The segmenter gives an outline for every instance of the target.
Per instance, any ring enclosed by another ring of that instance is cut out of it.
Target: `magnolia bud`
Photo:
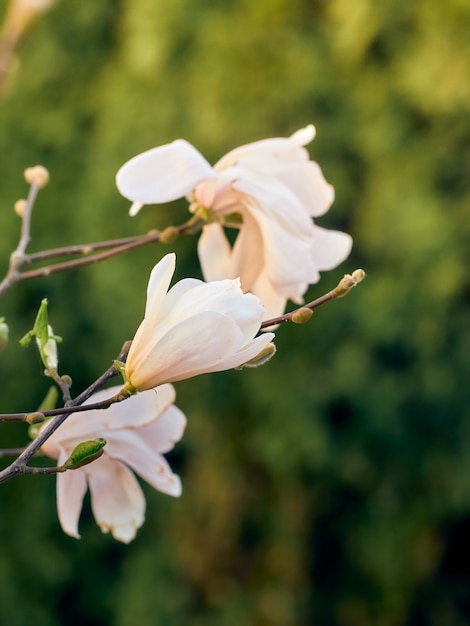
[[[29,414],[25,417],[25,421],[30,425],[37,424],[44,422],[45,418],[44,414],[40,412],[34,412]]]
[[[361,269],[356,269],[352,274],[352,278],[355,280],[356,284],[357,284],[363,281],[366,276],[366,275],[365,271]]]
[[[179,232],[177,228],[173,226],[169,226],[162,231],[160,235],[160,242],[167,244],[171,243],[177,239],[179,235]]]
[[[23,217],[25,209],[26,209],[27,201],[24,199],[20,199],[15,202],[14,206],[14,210],[17,215],[21,218]]]
[[[341,280],[334,291],[335,291],[335,297],[339,298],[343,297],[348,294],[351,289],[356,285],[356,282],[352,276],[347,273]]]
[[[47,169],[42,166],[38,165],[33,167],[27,168],[24,172],[25,181],[32,185],[36,185],[37,187],[42,188],[48,183],[49,179],[49,173]]]
[[[302,307],[297,310],[293,312],[291,317],[291,321],[297,324],[301,324],[305,323],[309,321],[313,314],[312,310],[306,307]]]

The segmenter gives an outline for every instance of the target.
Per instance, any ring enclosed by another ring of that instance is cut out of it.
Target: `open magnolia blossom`
[[[266,307],[264,320],[282,314],[288,299],[300,304],[309,285],[319,281],[320,271],[333,269],[349,255],[352,243],[350,235],[318,227],[311,218],[325,214],[334,200],[334,190],[326,181],[318,164],[310,160],[305,146],[315,137],[315,128],[311,124],[287,138],[272,138],[245,145],[230,151],[212,167],[192,145],[181,139],[147,151],[131,159],[117,173],[116,182],[120,193],[133,202],[130,213],[134,216],[144,204],[159,204],[185,196],[190,200],[192,212],[201,207],[209,211],[214,222],[205,225],[197,247],[205,280],[240,277],[242,290],[257,295]],[[243,220],[233,248],[225,235],[222,225],[224,218],[235,213],[241,214]]]
[[[64,532],[79,539],[78,524],[84,496],[89,486],[93,514],[103,532],[110,532],[117,540],[127,543],[134,539],[137,529],[143,525],[145,510],[145,498],[133,471],[159,491],[174,496],[181,495],[181,483],[179,477],[172,472],[162,454],[168,452],[182,436],[186,422],[184,414],[174,405],[175,393],[173,385],[163,385],[157,389],[134,396],[123,402],[111,405],[108,409],[73,414],[53,434],[42,447],[42,451],[47,455],[58,460],[58,465],[63,465],[77,444],[95,438],[104,438],[107,442],[102,456],[90,464],[57,475],[57,503],[59,519]],[[96,392],[86,403],[100,402],[118,393],[120,386]]]
[[[242,293],[239,279],[214,281],[207,283],[197,279],[183,279],[168,290],[175,268],[176,256],[172,253],[165,256],[152,270],[147,291],[147,300],[144,318],[132,342],[125,365],[125,375],[128,382],[126,387],[131,391],[140,391],[205,373],[221,371],[238,367],[260,354],[275,336],[271,332],[256,336],[260,328],[264,307],[255,295]]]

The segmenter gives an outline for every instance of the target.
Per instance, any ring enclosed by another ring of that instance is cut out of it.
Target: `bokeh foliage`
[[[184,496],[176,501],[147,488],[148,521],[130,546],[121,546],[99,532],[87,507],[82,519],[80,543],[61,534],[56,518],[53,477],[19,478],[0,487],[0,622],[9,626],[74,624],[129,626],[233,626],[466,626],[470,618],[470,424],[468,420],[470,342],[468,269],[470,138],[470,5],[463,0],[392,1],[354,0],[275,0],[211,2],[207,0],[99,0],[95,2],[60,2],[37,22],[19,51],[0,108],[0,271],[17,240],[18,220],[10,207],[25,191],[21,170],[38,162],[51,169],[51,183],[41,194],[35,210],[32,249],[124,236],[186,220],[185,202],[145,210],[132,220],[112,181],[118,167],[137,152],[183,136],[213,161],[234,146],[268,136],[286,135],[313,121],[319,134],[309,149],[336,189],[336,203],[320,224],[349,231],[356,240],[352,258],[308,291],[312,298],[332,287],[343,273],[364,266],[368,281],[347,298],[318,311],[306,327],[285,326],[278,331],[278,357],[259,370],[207,376],[177,384],[179,403],[190,419],[186,436],[170,459],[183,478]],[[77,393],[106,368],[140,321],[148,272],[166,249],[162,246],[129,253],[101,265],[17,286],[1,301],[0,313],[9,320],[12,341],[0,357],[2,411],[35,409],[49,385],[32,350],[20,351],[15,342],[30,328],[41,298],[47,296],[54,330],[62,336],[62,371],[71,374]],[[198,274],[194,240],[177,241],[178,277]],[[22,444],[24,429],[2,426],[2,447]]]

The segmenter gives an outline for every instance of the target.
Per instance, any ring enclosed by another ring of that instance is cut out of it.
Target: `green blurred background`
[[[284,136],[311,122],[317,126],[317,137],[308,149],[336,190],[335,206],[319,223],[351,232],[355,241],[352,257],[307,292],[313,298],[334,286],[343,273],[363,266],[369,279],[347,298],[320,309],[307,326],[282,326],[277,335],[278,357],[261,369],[200,377],[177,385],[178,403],[188,416],[187,434],[169,459],[183,479],[184,493],[178,501],[147,488],[147,521],[129,547],[101,534],[86,504],[81,523],[81,542],[63,535],[56,519],[54,477],[22,477],[0,486],[0,623],[9,626],[155,626],[467,626],[470,622],[470,423],[468,419],[470,342],[468,259],[470,142],[470,3],[465,0],[250,0],[98,0],[59,2],[30,28],[14,53],[0,106],[0,274],[5,273],[9,253],[17,243],[19,223],[11,205],[26,193],[22,169],[39,162],[49,168],[52,180],[40,195],[34,212],[32,250],[137,234],[187,219],[186,203],[146,208],[134,219],[127,217],[128,204],[114,188],[114,174],[124,161],[144,149],[184,136],[213,162],[232,147],[269,136]],[[103,264],[17,286],[2,299],[0,312],[10,323],[11,341],[0,357],[1,412],[35,409],[48,387],[35,352],[17,348],[17,340],[31,327],[40,299],[47,296],[54,330],[62,336],[62,372],[71,374],[77,394],[107,367],[141,320],[148,271],[169,248],[154,245]],[[193,238],[174,243],[178,258],[177,278],[199,274]],[[25,443],[24,428],[3,425],[1,448]]]

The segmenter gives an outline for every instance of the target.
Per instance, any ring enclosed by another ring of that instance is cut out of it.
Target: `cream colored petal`
[[[143,206],[144,206],[144,203],[140,202],[133,202],[131,206],[129,211],[129,215],[132,217],[138,214]]]
[[[151,345],[152,337],[161,317],[161,306],[166,296],[169,285],[175,269],[176,255],[173,253],[165,256],[160,262],[156,264],[151,273],[147,289],[147,300],[144,318],[137,330],[131,345],[127,359],[127,362],[135,360],[137,354],[137,360],[145,358],[147,353],[152,349]]]
[[[270,138],[250,143],[234,149],[228,153],[217,162],[214,167],[215,171],[219,172],[224,169],[232,166],[241,160],[248,157],[257,156],[261,158],[264,156],[281,158],[287,154],[292,158],[308,159],[308,152],[301,147],[311,142],[315,135],[315,129],[311,124],[293,134],[290,138]]]
[[[167,302],[165,302],[165,312],[168,317],[173,317],[175,324],[198,313],[213,311],[226,315],[239,324],[239,315],[243,320],[245,316],[245,309],[247,309],[253,319],[260,318],[262,314],[262,306],[250,297],[245,296],[240,286],[240,280],[236,279],[227,279],[205,283],[201,281],[191,289],[181,294],[178,300],[169,298],[174,290],[170,290],[168,301],[172,302],[171,308],[167,308]]]
[[[171,143],[151,149],[136,156],[124,164],[119,170],[116,176],[116,184],[120,193],[131,201],[147,204],[157,204],[171,201],[189,194],[199,182],[214,176],[213,169],[200,153],[190,144],[184,140],[179,139]]]
[[[160,444],[159,434],[154,434],[155,425],[146,426],[142,431],[133,431],[114,433],[109,437],[107,447],[109,456],[123,462],[153,487],[161,492],[178,497],[181,493],[181,482],[178,476],[174,474],[164,457],[151,447],[151,442]]]
[[[352,239],[348,234],[338,231],[324,229],[315,225],[312,252],[313,262],[320,271],[330,270],[336,267],[341,263],[349,256],[352,246]]]
[[[237,367],[257,356],[267,344],[273,341],[274,337],[273,333],[269,332],[261,335],[255,338],[241,349],[235,353],[227,357],[222,363],[216,364],[206,369],[206,372],[216,372]]]
[[[258,224],[252,215],[250,211],[244,210],[244,222],[237,237],[233,247],[232,260],[232,273],[236,276],[240,276],[241,286],[244,292],[253,292],[253,286],[264,266],[265,261],[264,259],[263,238]]]
[[[139,436],[144,439],[151,448],[157,452],[163,454],[173,449],[175,443],[179,441],[183,436],[187,421],[183,412],[177,406],[170,406],[158,419],[144,427],[138,431]]]
[[[150,323],[156,322],[161,304],[167,293],[172,278],[175,271],[176,263],[176,255],[173,253],[169,253],[162,258],[154,267],[150,275],[147,290],[147,298],[144,318],[148,319]]]
[[[63,446],[71,450],[80,442],[99,437],[107,438],[108,432],[123,429],[136,429],[154,421],[172,405],[175,399],[175,391],[172,385],[162,385],[156,390],[152,390],[132,396],[123,402],[113,404],[110,408],[103,410],[92,410],[88,412],[74,413],[53,434],[43,447],[43,451],[49,456],[57,458],[55,452]],[[120,391],[121,385],[96,392],[85,404],[93,402],[99,402],[111,397]]]
[[[237,276],[232,273],[231,264],[231,248],[222,228],[219,224],[214,223],[204,227],[198,241],[198,254],[203,275],[206,281],[210,281],[219,280],[227,278],[234,278]]]
[[[165,315],[172,320],[171,326],[193,316],[197,313],[203,313],[211,310],[229,317],[241,330],[246,340],[251,339],[257,334],[263,313],[263,306],[255,297],[243,293],[238,279],[226,279],[207,283],[201,282],[195,283],[193,288],[182,293],[178,288],[179,284],[170,290],[164,304]],[[173,298],[173,290],[178,291],[179,299]],[[160,327],[158,336],[164,336]],[[168,306],[170,302],[172,307]]]
[[[69,535],[78,539],[80,538],[78,530],[79,517],[82,509],[83,499],[87,490],[87,482],[85,472],[81,469],[77,469],[58,474],[56,486],[57,498],[57,507],[60,524],[64,532]],[[58,465],[63,464],[69,456],[69,452],[62,450],[59,457]]]
[[[283,224],[268,215],[266,210],[257,210],[252,213],[257,222],[261,232],[263,243],[264,264],[268,277],[273,284],[288,284],[308,281],[311,271],[311,256],[313,233],[313,224],[309,233],[296,233],[289,229],[284,228]]]
[[[307,213],[313,217],[317,217],[327,212],[334,200],[334,188],[326,180],[318,164],[312,161],[300,163],[271,164],[266,173],[270,175],[275,180],[282,183],[293,192]],[[243,167],[247,167],[246,162]]]
[[[269,319],[280,316],[284,313],[287,299],[275,289],[268,277],[264,269],[259,275],[253,287],[252,291],[262,302],[265,308],[265,312],[263,315],[263,321]]]
[[[129,380],[136,389],[146,389],[155,387],[166,382],[172,382],[195,376],[204,372],[215,364],[222,364],[226,358],[240,347],[243,341],[243,334],[233,321],[221,314],[213,311],[198,313],[176,325],[155,344],[144,360],[138,359],[139,355],[136,355],[137,362],[127,360],[126,371]]]
[[[140,486],[132,471],[120,462],[110,458],[106,454],[84,468],[87,474],[91,495],[91,504],[94,517],[103,532],[111,532],[115,539],[128,544],[135,536],[138,529],[142,526],[145,515],[145,499]]]
[[[283,182],[263,174],[240,168],[242,174],[238,180],[233,183],[234,187],[243,192],[247,198],[246,207],[256,219],[256,213],[253,212],[253,208],[263,212],[266,216],[285,230],[300,238],[305,238],[311,236],[312,226],[311,217],[294,192]]]

